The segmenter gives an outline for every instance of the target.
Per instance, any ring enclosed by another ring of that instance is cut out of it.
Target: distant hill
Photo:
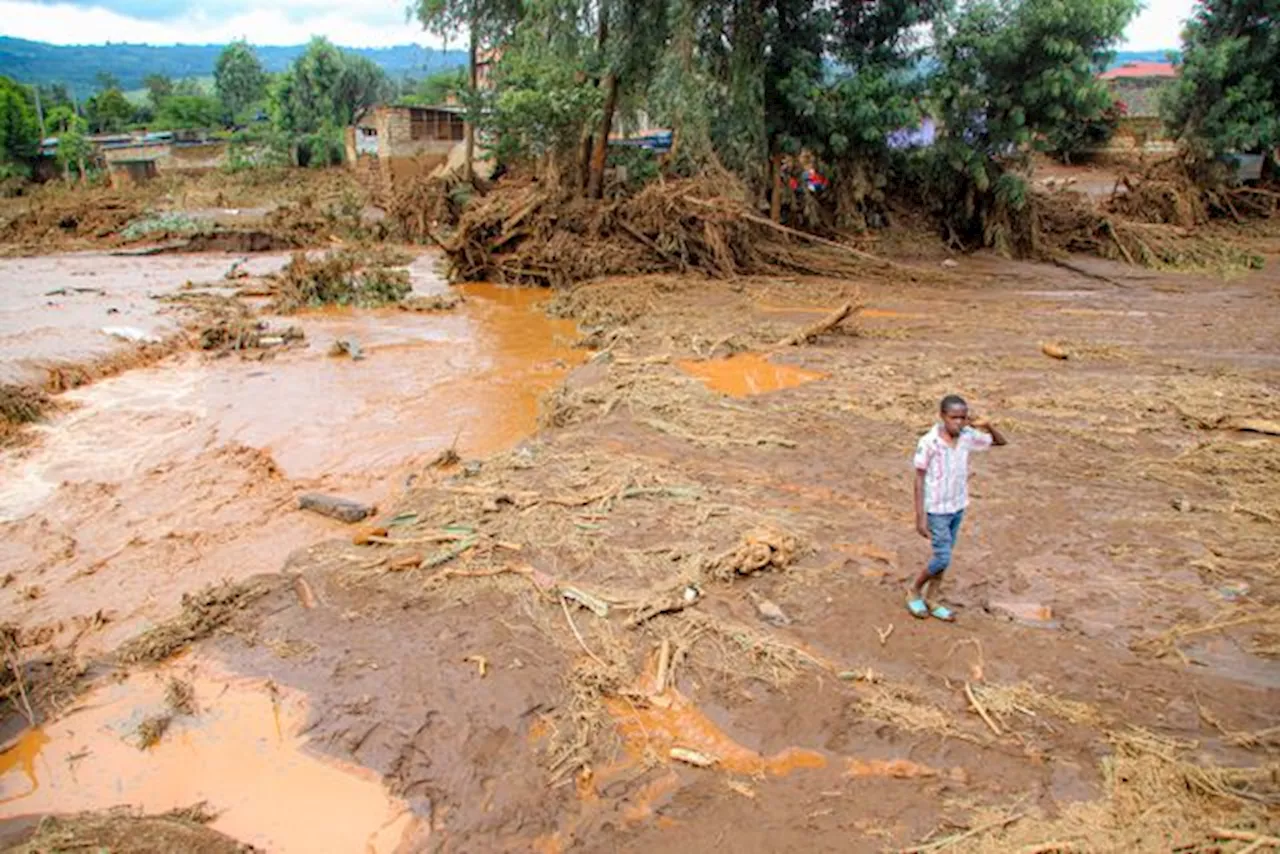
[[[25,83],[65,83],[81,98],[97,90],[96,74],[106,71],[116,77],[124,90],[140,89],[146,76],[157,72],[176,79],[209,77],[224,45],[188,45],[158,46],[131,44],[64,46],[0,36],[0,73]],[[393,78],[420,77],[437,71],[466,66],[466,51],[436,50],[415,45],[403,45],[385,48],[343,48],[373,60]],[[255,48],[267,71],[282,72],[306,47],[259,46]],[[1165,61],[1171,51],[1118,52],[1113,65],[1134,61]]]
[[[120,44],[65,46],[0,36],[0,73],[25,83],[65,83],[81,98],[97,90],[96,74],[106,72],[116,76],[124,90],[139,89],[146,75],[157,73],[177,79],[209,76],[224,45],[190,45],[156,46],[137,44]],[[394,78],[425,76],[433,72],[467,65],[466,51],[436,50],[415,45],[402,45],[385,48],[342,48],[347,51],[368,57]],[[306,47],[254,46],[267,71],[282,72]]]
[[[1142,51],[1118,51],[1109,67],[1115,67],[1132,62],[1165,62],[1170,61],[1170,54],[1176,58],[1180,53],[1178,49],[1171,48],[1162,50]]]

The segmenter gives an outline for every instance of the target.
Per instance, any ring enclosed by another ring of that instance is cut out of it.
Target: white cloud
[[[100,44],[108,41],[159,44],[210,44],[243,37],[256,44],[285,45],[305,43],[313,34],[326,36],[336,43],[354,48],[414,43],[440,47],[438,40],[426,36],[416,24],[404,21],[405,0],[275,0],[253,12],[251,0],[227,0],[224,14],[215,13],[219,3],[191,4],[190,11],[165,17],[135,17],[91,3],[39,3],[32,0],[0,0],[0,16],[6,35],[59,44]],[[1123,49],[1134,50],[1172,49],[1179,46],[1181,29],[1193,6],[1195,0],[1148,0],[1147,6],[1128,28]],[[118,0],[111,4],[119,9],[131,5]]]
[[[1146,7],[1131,23],[1125,34],[1125,42],[1121,49],[1142,51],[1179,48],[1181,44],[1181,31],[1195,4],[1194,0],[1147,0]]]
[[[166,44],[214,44],[241,37],[259,45],[291,45],[305,43],[312,35],[324,35],[337,44],[350,47],[377,47],[413,43],[439,47],[439,40],[427,36],[416,23],[404,21],[405,0],[278,0],[267,8],[224,15],[209,14],[194,4],[190,12],[160,20],[140,19],[97,6],[77,6],[66,3],[43,4],[21,0],[0,0],[0,20],[4,21],[4,35],[59,44],[101,44],[107,42]]]

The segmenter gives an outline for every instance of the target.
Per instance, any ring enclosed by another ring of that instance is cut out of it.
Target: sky
[[[108,41],[159,44],[216,44],[242,37],[257,45],[292,45],[306,42],[312,35],[322,35],[343,46],[370,47],[417,43],[440,48],[440,41],[423,33],[418,25],[406,21],[407,0],[0,0],[0,34],[60,44],[101,44]],[[1146,9],[1130,24],[1122,50],[1158,50],[1178,47],[1180,29],[1193,4],[1193,0],[1146,0]]]

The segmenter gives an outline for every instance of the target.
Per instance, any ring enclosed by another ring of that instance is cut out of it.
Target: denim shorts
[[[935,576],[944,572],[950,565],[952,554],[964,516],[964,510],[948,514],[927,514],[927,523],[933,552],[927,568],[928,573]]]

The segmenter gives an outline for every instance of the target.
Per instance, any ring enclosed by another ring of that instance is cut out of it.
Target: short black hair
[[[967,408],[967,403],[960,395],[950,394],[941,399],[939,412],[946,413],[950,408],[958,406]]]

